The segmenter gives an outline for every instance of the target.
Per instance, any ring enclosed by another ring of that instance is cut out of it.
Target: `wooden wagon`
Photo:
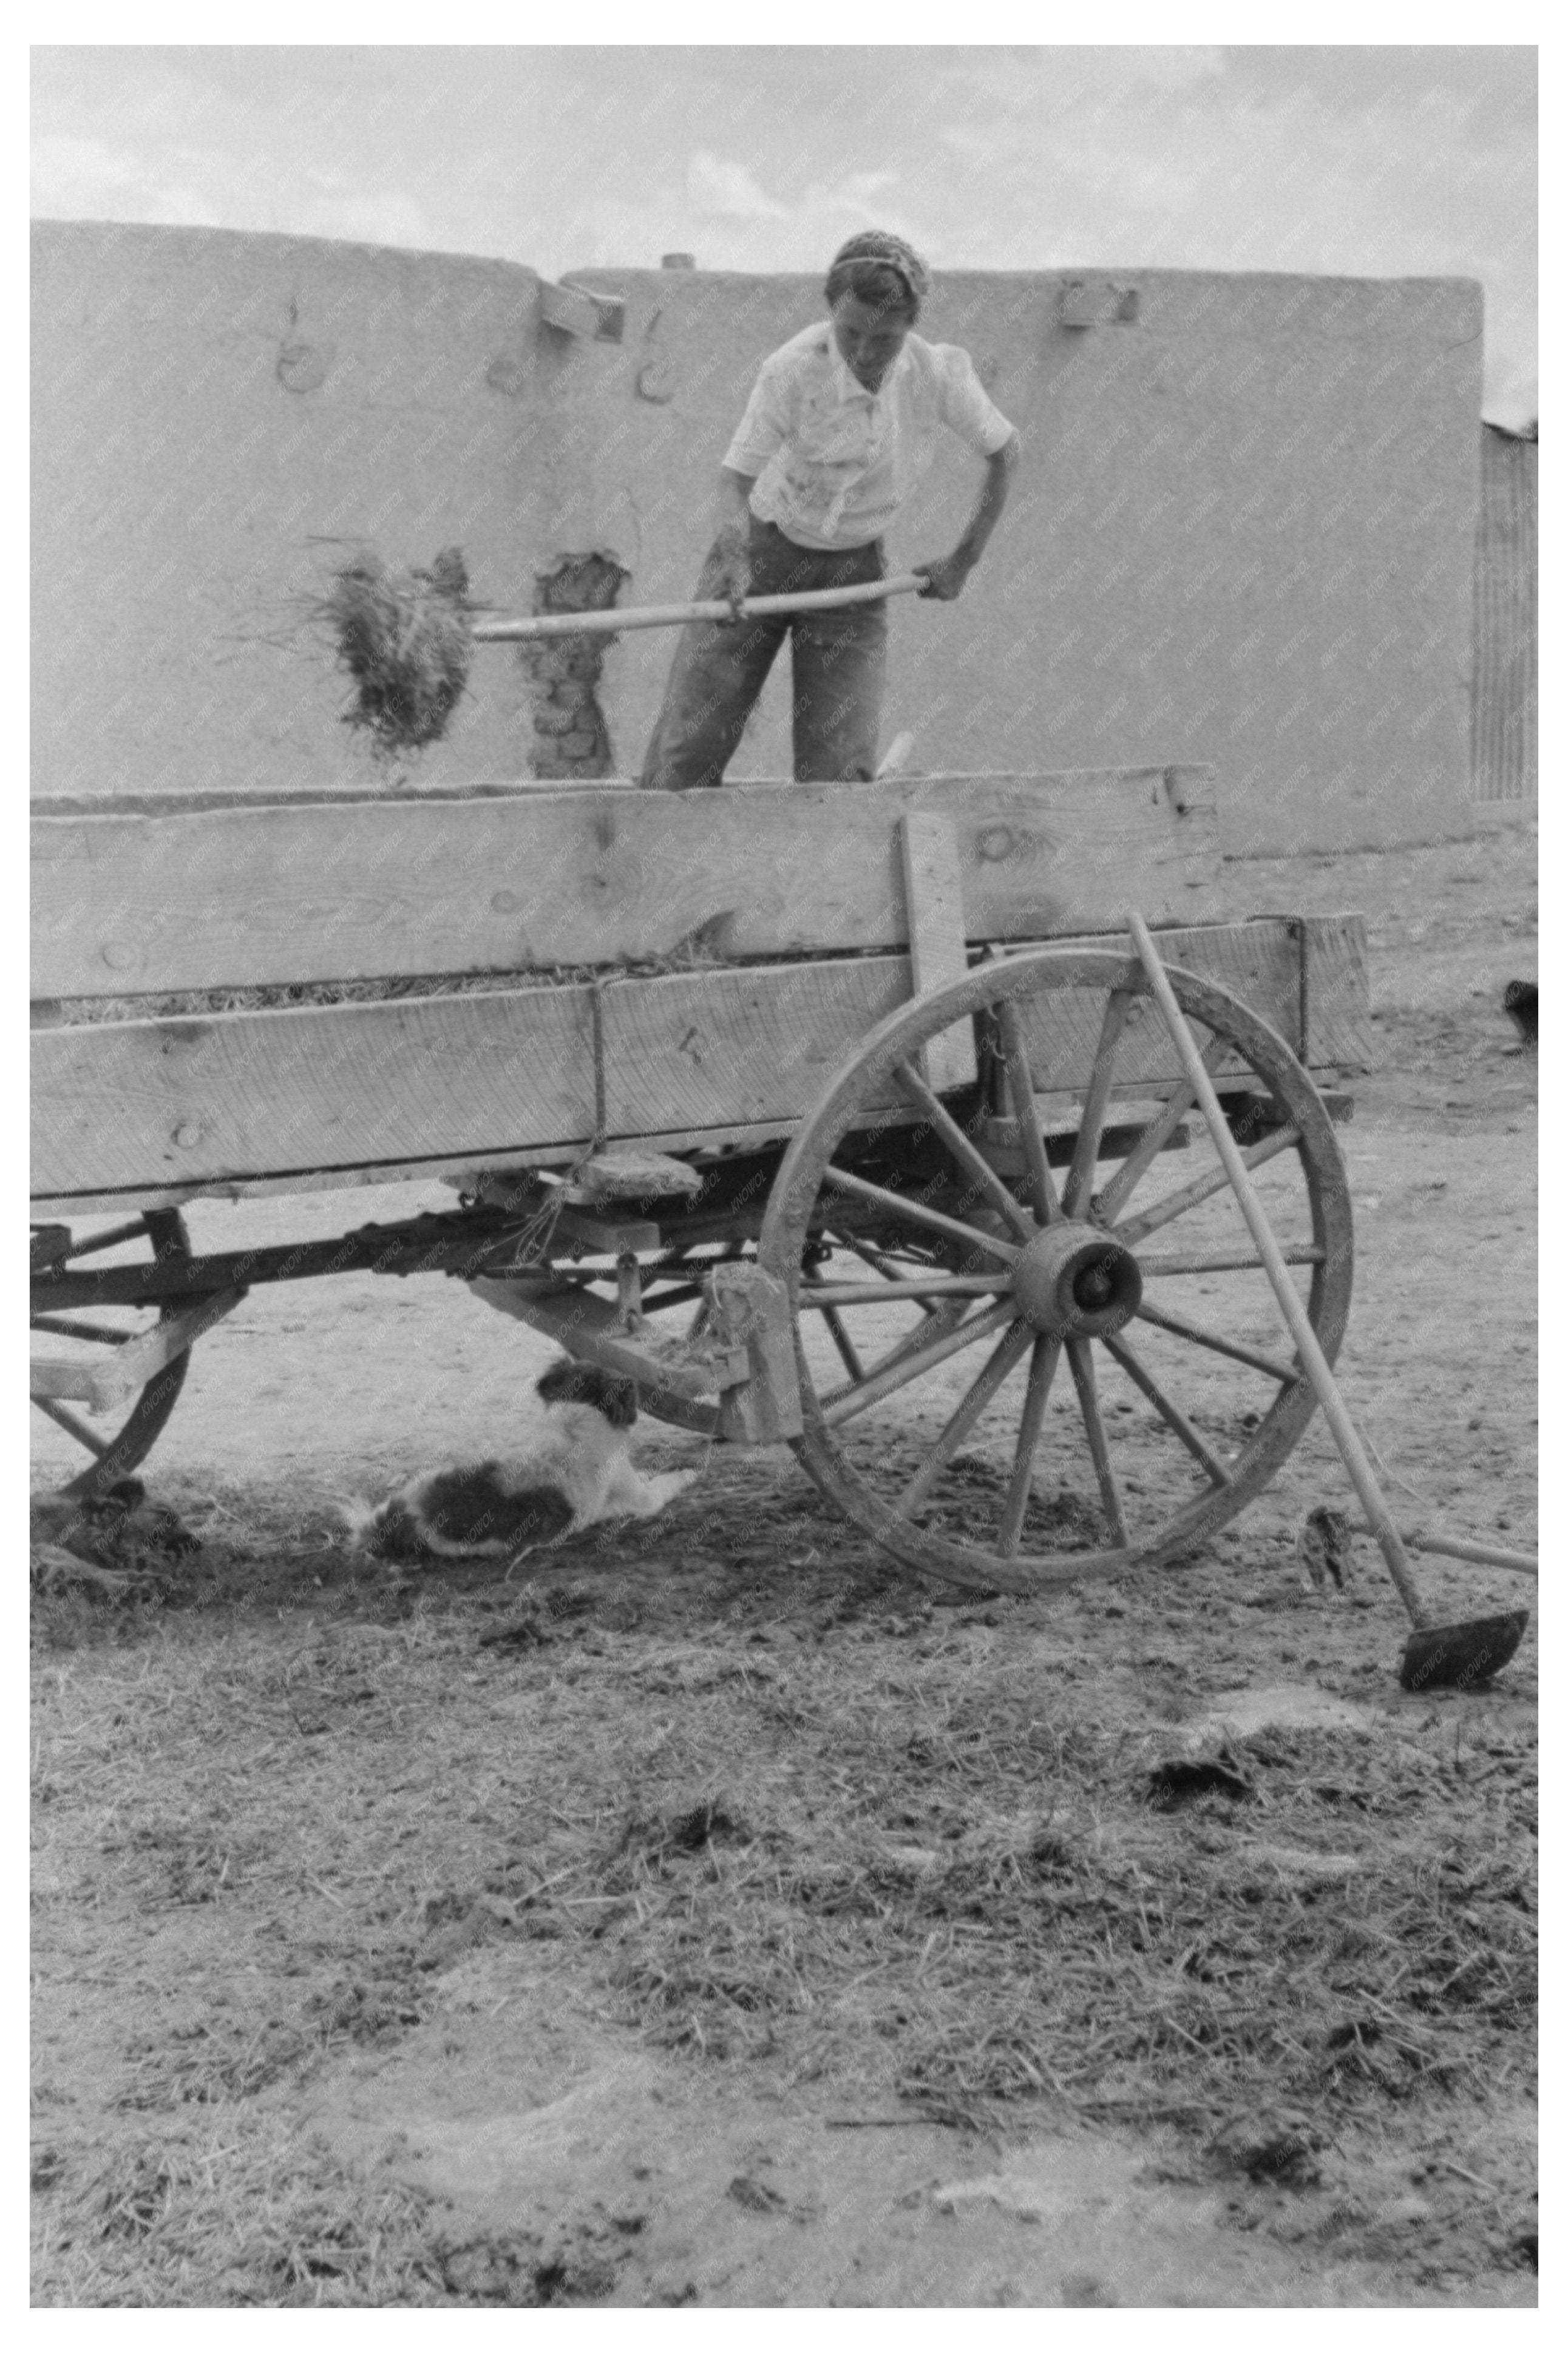
[[[1330,1359],[1344,1334],[1352,1281],[1352,1213],[1332,1121],[1368,1051],[1364,928],[1356,914],[1218,921],[1216,825],[1208,770],[1162,766],[1062,775],[887,779],[867,786],[750,786],[670,796],[616,785],[272,798],[198,793],[34,806],[33,1398],[86,1452],[74,1493],[100,1493],[145,1457],[175,1405],[196,1341],[260,1282],[438,1271],[582,1357],[632,1376],[653,1414],[731,1442],[787,1442],[825,1493],[902,1563],[965,1583],[1019,1590],[1189,1555],[1261,1490],[1300,1437],[1315,1406],[1125,927],[1130,907],[1143,911]],[[451,1208],[290,1245],[195,1252],[183,1204],[441,1177]]]

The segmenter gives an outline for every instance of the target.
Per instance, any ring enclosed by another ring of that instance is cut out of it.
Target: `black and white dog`
[[[597,1522],[621,1517],[652,1518],[700,1475],[689,1470],[646,1477],[629,1461],[626,1438],[637,1417],[637,1390],[632,1381],[563,1357],[546,1369],[535,1390],[549,1410],[543,1430],[523,1454],[421,1473],[377,1505],[357,1500],[344,1505],[354,1544],[384,1558],[412,1560],[435,1556],[516,1558],[538,1546],[553,1545]]]

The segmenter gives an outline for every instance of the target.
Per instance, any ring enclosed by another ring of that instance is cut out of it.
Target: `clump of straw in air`
[[[467,607],[468,575],[460,550],[453,546],[437,554],[428,568],[390,568],[369,551],[338,571],[321,611],[334,634],[340,660],[356,681],[357,692],[344,723],[370,732],[374,751],[385,756],[419,749],[440,737],[467,681],[474,645]]]

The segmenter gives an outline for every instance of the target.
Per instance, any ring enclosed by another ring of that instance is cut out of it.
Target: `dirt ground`
[[[34,1607],[34,2301],[44,2306],[1532,2305],[1535,2298],[1535,1630],[1495,1684],[1463,1695],[1399,1692],[1403,1612],[1369,1544],[1337,1600],[1302,1591],[1292,1546],[1304,1511],[1349,1492],[1320,1418],[1266,1496],[1189,1568],[1027,1602],[916,1588],[824,1505],[785,1451],[744,1457],[642,1423],[638,1460],[703,1466],[702,1480],[658,1521],[594,1534],[520,1570],[370,1571],[334,1535],[331,1500],[442,1459],[503,1451],[550,1349],[453,1284],[363,1276],[259,1291],[197,1351],[184,1397],[146,1472],[204,1541],[156,1599],[125,1608],[46,1591]],[[1513,827],[1431,849],[1232,867],[1235,911],[1364,909],[1382,1058],[1342,1134],[1357,1226],[1356,1295],[1341,1380],[1410,1515],[1529,1550],[1535,1545],[1536,1069],[1499,1009],[1504,982],[1536,972],[1534,830]],[[437,1186],[192,1211],[197,1243],[237,1248],[452,1203]],[[1421,1586],[1444,1615],[1534,1595],[1512,1577],[1424,1560]],[[36,1487],[80,1461],[40,1421]],[[1190,1799],[1173,1765],[1222,1766]]]

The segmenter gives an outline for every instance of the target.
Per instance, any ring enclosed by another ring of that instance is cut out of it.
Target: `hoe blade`
[[[1520,1609],[1447,1625],[1417,1627],[1407,1640],[1401,1664],[1400,1683],[1407,1692],[1455,1687],[1469,1688],[1488,1681],[1514,1657],[1529,1621],[1529,1609]]]

